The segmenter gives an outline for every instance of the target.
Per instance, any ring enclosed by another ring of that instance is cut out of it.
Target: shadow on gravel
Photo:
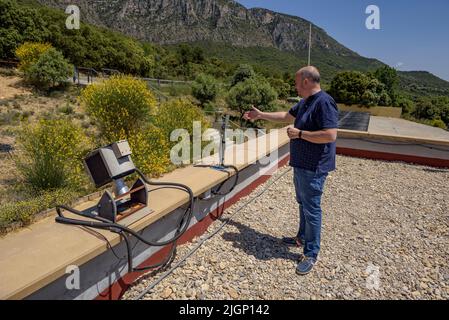
[[[239,229],[239,233],[226,232],[222,236],[224,240],[232,242],[234,247],[243,250],[246,254],[254,256],[257,260],[287,259],[286,260],[298,261],[300,254],[290,252],[289,248],[282,244],[282,240],[271,235],[261,233],[247,226],[235,221],[231,221],[227,224],[234,226]]]

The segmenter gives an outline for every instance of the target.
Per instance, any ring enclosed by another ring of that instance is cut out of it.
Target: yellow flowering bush
[[[24,129],[18,136],[18,141],[20,152],[16,160],[16,164],[19,171],[23,176],[26,183],[36,191],[54,189],[65,187],[79,188],[83,183],[86,176],[84,173],[82,162],[83,157],[90,146],[90,142],[84,134],[81,128],[73,124],[67,120],[41,120],[41,121]]]
[[[201,122],[202,131],[206,130],[210,125],[201,109],[186,98],[179,98],[164,103],[160,106],[156,116],[155,115],[154,123],[157,127],[162,129],[168,140],[172,131],[176,129],[184,129],[188,130],[189,134],[193,135],[193,122],[197,121]]]
[[[96,122],[104,138],[108,141],[114,141],[128,137],[134,132],[142,130],[148,123],[151,113],[155,110],[156,104],[156,100],[153,94],[148,88],[146,82],[134,78],[130,76],[118,75],[112,77],[104,82],[91,85],[84,89],[81,94],[81,100],[91,118]]]
[[[51,44],[45,43],[26,42],[18,47],[15,52],[18,59],[20,60],[19,69],[24,72],[27,72],[31,66],[32,66],[39,60],[40,56],[51,48],[52,48]]]
[[[131,149],[133,153],[132,158],[136,166],[148,176],[158,176],[168,171],[170,164],[170,151],[169,144],[164,135],[162,130],[153,126],[149,126],[138,133],[137,131],[128,137]]]

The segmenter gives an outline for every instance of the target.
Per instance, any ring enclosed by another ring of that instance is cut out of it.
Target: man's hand
[[[287,130],[288,135],[290,139],[299,139],[300,135],[300,130],[293,127],[289,127]]]
[[[244,118],[245,120],[249,120],[253,121],[262,119],[263,113],[259,110],[253,106],[252,107],[253,111],[249,111],[244,114]]]

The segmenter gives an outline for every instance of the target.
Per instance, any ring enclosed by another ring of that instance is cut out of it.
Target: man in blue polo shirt
[[[280,112],[268,113],[262,112],[256,108],[244,115],[247,120],[265,120],[289,123],[294,123],[293,127],[288,127],[288,135],[291,139],[290,148],[290,164],[294,169],[294,180],[297,201],[300,207],[300,221],[299,230],[296,237],[283,237],[283,242],[288,245],[304,246],[304,255],[299,262],[295,272],[301,275],[308,274],[316,263],[320,248],[322,215],[321,204],[321,198],[328,173],[336,169],[336,144],[338,124],[338,108],[333,98],[320,89],[320,74],[317,68],[310,66],[299,70],[296,75],[296,88],[298,93],[303,99],[288,112]]]

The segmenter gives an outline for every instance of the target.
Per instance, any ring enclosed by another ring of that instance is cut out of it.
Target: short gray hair
[[[301,79],[308,79],[315,83],[320,83],[321,79],[320,73],[318,69],[316,67],[312,66],[308,66],[308,67],[301,68],[301,69],[297,71],[296,75],[299,76],[297,75],[301,76]]]

